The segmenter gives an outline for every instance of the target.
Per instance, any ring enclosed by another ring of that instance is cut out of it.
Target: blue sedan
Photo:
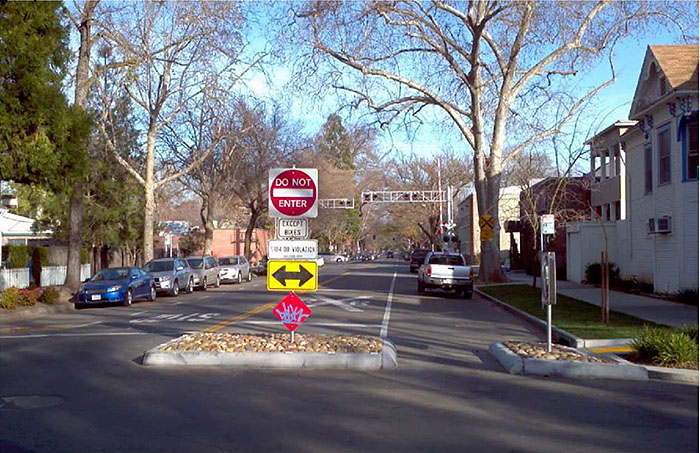
[[[105,303],[121,303],[125,306],[129,306],[133,302],[140,299],[155,300],[156,296],[155,284],[151,275],[137,267],[121,267],[104,269],[95,274],[92,278],[85,281],[78,294],[77,305]]]

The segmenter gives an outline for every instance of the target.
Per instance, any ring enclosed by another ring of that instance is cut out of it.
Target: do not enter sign
[[[317,186],[318,174],[317,169],[270,169],[269,176],[269,217],[290,218],[317,218],[318,210],[317,202],[318,194]]]

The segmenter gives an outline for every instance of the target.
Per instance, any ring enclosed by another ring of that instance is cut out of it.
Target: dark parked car
[[[111,303],[121,303],[125,306],[130,306],[135,300],[144,299],[152,301],[156,299],[156,289],[152,276],[136,266],[104,269],[95,274],[91,279],[86,280],[79,290],[76,306],[80,307],[88,304]]]
[[[411,254],[409,264],[409,269],[411,273],[416,272],[425,259],[430,250],[426,249],[415,249]]]

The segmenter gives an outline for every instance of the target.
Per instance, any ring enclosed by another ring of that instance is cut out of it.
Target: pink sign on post
[[[273,310],[273,315],[289,329],[293,333],[312,313],[311,309],[293,292],[290,292]]]

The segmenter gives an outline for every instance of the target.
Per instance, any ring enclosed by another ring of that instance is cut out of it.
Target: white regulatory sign
[[[276,227],[277,237],[285,239],[305,239],[308,235],[308,221],[304,218],[299,219],[278,219]]]
[[[541,233],[544,235],[555,235],[555,216],[550,214],[540,215],[541,225]]]
[[[318,256],[318,245],[316,240],[272,240],[268,242],[268,260],[315,260]]]

